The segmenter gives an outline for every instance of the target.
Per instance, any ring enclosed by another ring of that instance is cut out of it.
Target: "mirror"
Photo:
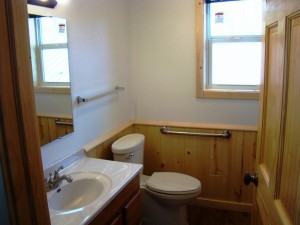
[[[74,132],[70,82],[68,54],[67,31],[67,26],[66,19],[62,18],[51,17],[29,14],[28,20],[30,41],[31,55],[32,70],[34,86],[34,93],[38,120],[40,140],[41,145],[44,145],[57,139],[59,139],[68,134]]]

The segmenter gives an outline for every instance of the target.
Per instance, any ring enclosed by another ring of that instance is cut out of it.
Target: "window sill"
[[[197,98],[206,98],[225,99],[237,99],[254,100],[258,100],[259,98],[259,91],[249,91],[231,90],[225,90],[211,89],[209,90],[205,90],[199,93],[197,93]]]
[[[71,87],[62,86],[64,87],[54,86],[50,86],[48,87],[34,87],[34,92],[37,93],[41,93],[58,94],[69,94],[71,93],[70,88]]]

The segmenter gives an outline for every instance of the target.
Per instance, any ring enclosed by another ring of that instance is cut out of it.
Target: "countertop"
[[[109,190],[99,199],[95,201],[84,207],[73,210],[67,211],[57,211],[53,209],[49,206],[49,210],[51,222],[52,225],[67,225],[88,224],[97,214],[102,211],[126,185],[141,171],[142,165],[138,164],[127,163],[91,158],[89,158],[83,155],[84,156],[77,157],[77,161],[64,169],[60,174],[60,175],[76,173],[80,172],[99,173],[104,175],[109,178],[111,184]],[[69,160],[65,160],[60,163],[62,164],[57,163],[53,168],[46,170],[45,173],[49,172],[59,165],[64,165],[64,163]],[[53,190],[47,193],[47,197],[51,196],[51,194],[57,190]]]

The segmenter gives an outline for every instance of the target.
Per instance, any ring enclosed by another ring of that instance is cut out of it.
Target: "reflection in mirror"
[[[34,15],[30,14],[28,19],[30,40],[31,54],[32,70],[34,86],[34,92],[38,119],[39,131],[41,146],[62,137],[74,131],[73,125],[72,106],[70,91],[70,82],[68,57],[67,34],[67,30],[66,19],[62,18],[49,17]]]

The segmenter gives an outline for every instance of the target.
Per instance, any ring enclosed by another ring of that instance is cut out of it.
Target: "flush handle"
[[[258,175],[256,172],[254,175],[250,175],[249,172],[245,172],[244,175],[244,184],[247,185],[249,185],[252,181],[255,185],[256,187],[258,184]]]
[[[134,153],[132,152],[128,154],[128,159],[131,159],[134,155]]]

